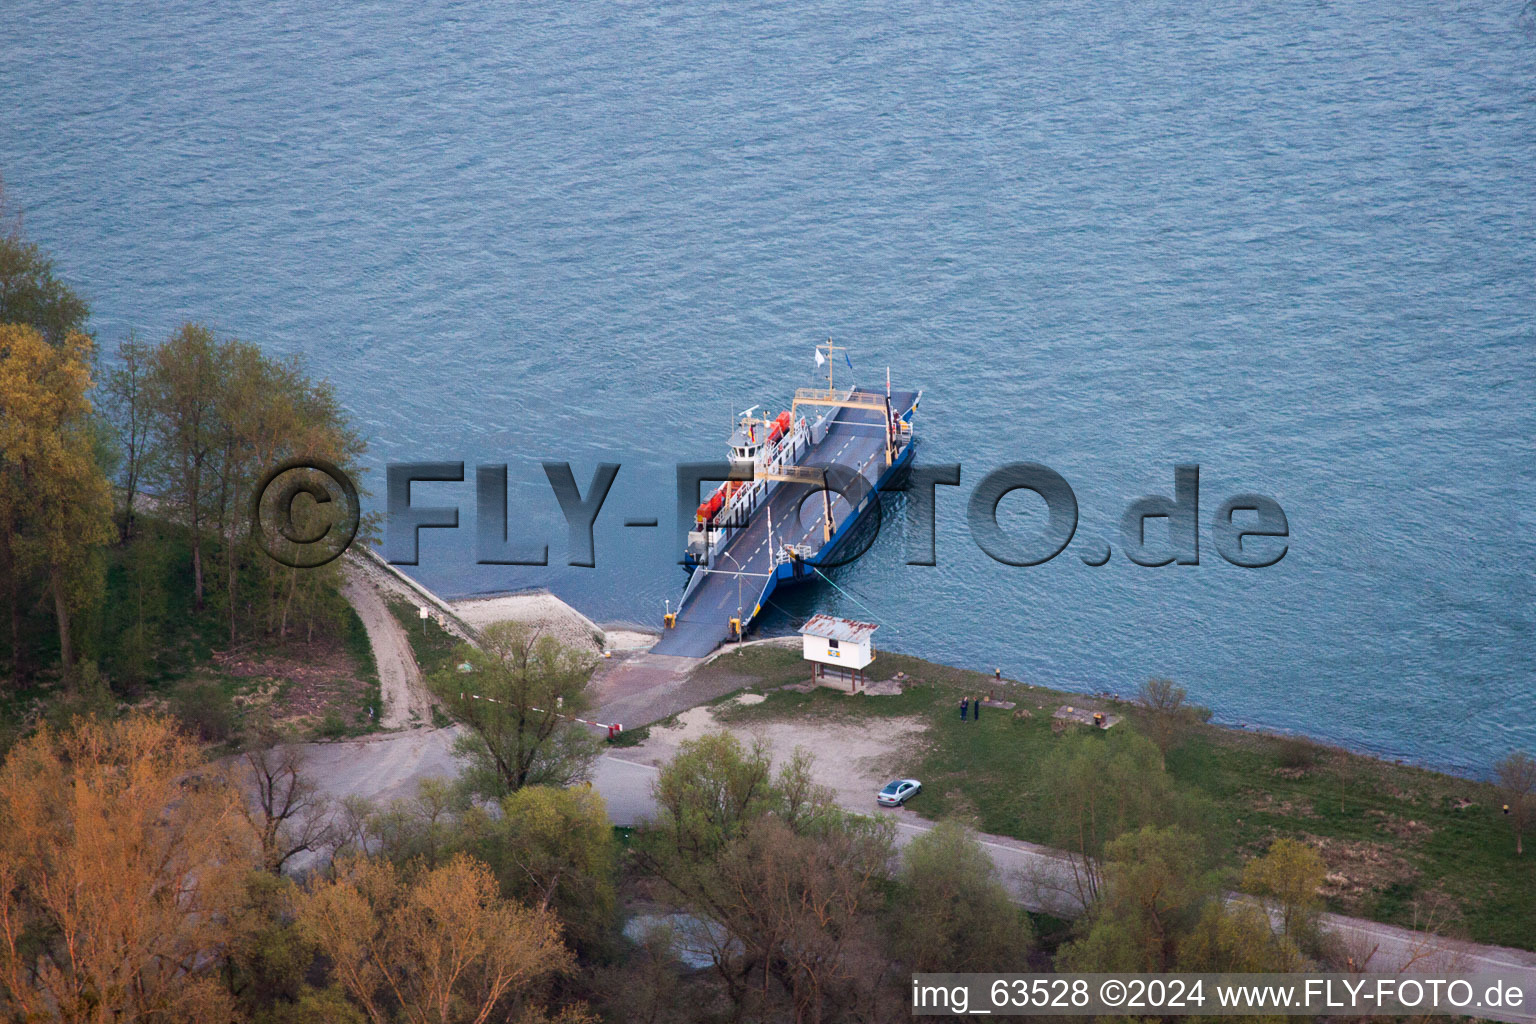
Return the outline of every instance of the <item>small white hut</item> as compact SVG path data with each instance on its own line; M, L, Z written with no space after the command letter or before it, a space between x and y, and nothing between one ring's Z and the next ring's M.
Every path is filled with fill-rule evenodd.
M861 622L817 613L799 629L803 639L804 658L813 664L812 682L850 692L857 692L864 683L864 670L875 658L871 635L878 628L877 624Z

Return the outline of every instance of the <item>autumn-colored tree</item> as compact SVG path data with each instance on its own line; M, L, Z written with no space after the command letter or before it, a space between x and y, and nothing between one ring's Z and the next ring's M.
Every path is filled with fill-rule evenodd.
M0 769L0 982L0 1016L20 1020L55 1020L76 1024L139 1021L197 1022L228 1018L228 1000L216 977L230 909L237 901L243 875L259 861L241 812L239 792L222 774L203 765L201 752L165 719L136 715L109 724L86 718L64 733L44 728L15 747Z
M431 681L432 690L469 732L455 744L455 753L468 762L464 779L472 791L495 800L529 784L567 785L586 777L597 754L597 745L589 730L571 720L584 712L591 701L587 688L596 666L595 658L520 623L498 623L484 631L480 647L462 647L457 658L471 666L472 672L446 670Z
M520 1002L526 1021L547 1019L538 1003L536 985L573 968L573 960L561 940L559 923L552 912L530 908L501 897L490 869L466 855L457 855L439 868L412 873L382 859L350 858L338 862L333 879L321 880L295 901L299 924L326 955L338 983L374 1024L393 1024L397 1017L413 1024L482 1024L496 1014L499 1021L513 1017ZM578 1011L561 1016L571 1022L590 1019Z
M98 601L104 585L98 550L112 538L110 490L95 457L89 424L91 340L81 333L70 333L59 346L51 345L32 326L0 324L0 563L10 588L13 660L21 658L22 640L19 618L19 582L30 565L45 569L59 636L61 664L72 680L75 658L72 624L76 613Z
M1495 769L1496 785L1502 801L1502 810L1508 816L1515 838L1517 855L1523 854L1523 834L1536 814L1536 759L1523 752L1513 752L1499 762Z
M1326 863L1315 848L1293 839L1279 838L1272 843L1265 855L1248 862L1243 873L1244 890L1275 900L1281 909L1283 934L1293 938L1313 921L1322 904L1318 893L1327 872Z
M957 821L945 821L911 841L903 851L890 928L892 950L911 972L946 971L977 972L1021 970L1034 944L1028 920L997 878L997 868L972 832Z

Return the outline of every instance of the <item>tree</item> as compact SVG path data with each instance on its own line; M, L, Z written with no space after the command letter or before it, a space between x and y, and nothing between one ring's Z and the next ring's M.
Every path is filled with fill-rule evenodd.
M1011 900L996 876L996 867L973 833L956 821L945 821L916 838L903 850L903 866L898 877L890 929L892 952L913 972L990 972L1017 970L1033 947L1033 935L1026 916Z
M74 291L55 277L53 263L36 243L27 242L23 234L19 212L13 212L7 204L4 186L0 181L0 324L24 324L34 327L50 344L60 345L73 333L82 332L89 317L89 305Z
M324 952L341 987L374 1024L393 1024L397 1014L411 1024L482 1024L510 1000L532 996L533 987L544 979L570 971L575 963L561 941L559 923L550 911L529 908L500 897L490 868L464 855L457 855L440 867L411 874L382 859L350 858L337 863L335 878L318 882L295 901L299 925ZM545 1020L538 1007L529 1007L524 1020ZM582 1014L565 1014L564 1020L586 1020ZM510 1011L496 1019L515 1017Z
M1104 897L1088 916L1086 935L1064 946L1057 962L1063 969L1078 971L1131 971L1159 973L1172 970L1177 960L1180 938L1193 927L1217 891L1214 877L1208 873L1200 839L1180 829L1145 827L1120 837L1106 847Z
M740 836L747 824L774 809L779 796L772 784L771 762L761 742L748 751L737 737L725 732L715 732L681 744L671 760L662 769L652 787L660 813L647 832L663 840L669 855L700 862L713 858L728 842Z
M219 772L203 765L200 751L164 718L136 715L112 723L81 719L66 733L44 728L14 747L0 773L0 949L0 1006L8 1018L90 1024L108 1020L202 1021L228 1018L228 1001L214 975L228 937L227 919L239 900L242 878L258 859L241 811L239 791Z
M1515 836L1517 856L1523 854L1523 834L1536 813L1536 759L1523 752L1513 752L1500 761L1495 769L1497 788Z
M325 850L340 839L335 808L306 771L301 747L285 745L253 747L243 755L244 779L253 797L245 806L246 816L261 845L263 869L279 876L287 864L297 855Z
M1227 903L1220 899L1213 899L1206 904L1194 927L1180 938L1175 970L1183 972L1216 973L1289 973L1303 970L1308 964L1291 939L1274 933L1268 915L1263 909L1248 903Z
M888 969L874 913L887 880L893 830L888 819L867 819L838 810L828 790L811 782L809 756L799 752L774 775L762 746L746 749L737 739L722 732L684 743L653 784L659 812L637 835L633 850L637 863L660 883L666 899L686 909L701 924L689 934L693 944L708 949L737 1017L750 1013L773 1019L777 1001L798 1020L876 1017Z
M461 647L458 657L472 667L468 674L449 669L432 679L432 690L471 732L455 743L455 754L468 762L464 780L472 791L496 800L529 784L568 785L587 777L598 751L594 736L573 720L589 707L587 687L596 666L594 658L519 623L497 623L485 631L481 648Z
M1265 855L1249 862L1243 871L1243 887L1247 891L1276 900L1282 911L1282 934L1292 938L1314 919L1321 903L1317 893L1328 871L1323 858L1313 847L1293 839L1279 838L1274 841Z
M364 846L372 846L381 855L401 866L417 860L429 869L434 869L455 853L462 852L467 839L458 815L469 810L468 794L461 788L442 778L428 778L421 781L414 797L393 799L383 810L374 809L366 814Z
M201 610L205 598L203 540L210 497L211 464L218 438L217 408L222 370L220 350L212 331L203 325L188 323L150 352L147 394L154 419L162 481L169 493L162 496L176 503L191 533L195 607Z
M151 413L148 385L150 347L131 335L118 346L117 364L103 382L104 410L123 457L122 478L124 493L123 515L119 526L120 540L126 543L133 535L135 502L145 476L152 471L153 450L150 443Z
M1158 766L1158 751L1144 738L1130 731L1066 736L1042 766L1041 792L1049 807L1055 844L1067 850L1072 862L1076 897L1086 908L1099 898L1102 888L1102 859L1109 844L1119 837L1148 825L1167 825L1194 818L1192 801L1175 791L1169 778Z
M97 602L105 585L98 550L111 539L109 487L94 457L94 439L88 423L91 343L84 334L70 333L59 346L49 345L33 327L0 324L0 555L10 587L13 661L22 657L18 583L29 564L46 570L58 632L62 667L72 682L75 660L72 624L75 614Z
M330 386L307 378L300 361L266 357L256 345L216 336L205 326L187 323L162 344L126 351L123 365L112 380L114 424L125 450L135 436L142 438L143 457L133 449L124 463L124 486L131 499L141 472L161 490L161 497L190 531L195 604L200 608L210 592L221 606L231 644L238 640L242 608L257 627L286 638L294 621L306 623L311 639L316 625L336 625L344 605L337 593L340 569L336 564L300 570L257 555L245 519L254 487L269 468L288 458L321 457L345 469L361 455L366 445L350 428ZM143 363L142 371L133 368L129 355ZM321 518L313 502L307 512Z
M588 785L569 788L526 786L502 798L499 818L475 812L468 827L472 849L495 870L505 895L556 912L578 949L593 950L611 935L615 926L617 849L603 798Z
M1152 678L1142 686L1138 699L1145 712L1142 723L1143 729L1157 747L1160 755L1160 767L1166 771L1166 754L1179 743L1190 722L1191 710L1185 703L1187 691L1166 678Z
M886 967L874 914L879 907L891 852L891 830L886 822L848 816L835 826L797 832L776 815L759 818L725 849L707 876L712 884L698 892L706 898L689 906L739 943L739 958L723 943L713 953L742 983L760 971L763 991L775 980L792 1006L794 1020L812 1022L877 1016L869 1011L882 989Z

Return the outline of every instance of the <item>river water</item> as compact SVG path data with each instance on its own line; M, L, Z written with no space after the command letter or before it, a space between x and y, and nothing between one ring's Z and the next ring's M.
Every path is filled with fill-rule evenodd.
M813 379L812 346L830 336L849 346L855 381L922 388L920 462L961 462L962 486L939 489L937 567L908 567L900 511L864 559L769 609L767 629L817 608L881 622L876 645L1073 689L1129 693L1151 674L1176 678L1223 720L1305 732L1358 748L1481 774L1511 747L1535 748L1536 112L1536 23L1519 1L1036 5L524 3L7 3L0 25L0 169L29 229L94 303L96 333L109 345L131 329L159 337L187 318L304 358L330 380L370 441L372 507L382 506L384 462L437 459L510 465L514 532L550 542L549 569L475 566L473 483L418 485L417 503L458 503L464 529L424 533L419 578L447 595L546 585L597 619L655 623L682 585L670 522L676 461L720 457L732 410L782 404ZM993 563L970 542L964 503L982 475L1010 461L1044 462L1071 481L1082 512L1076 541L1052 563L1024 569ZM1201 465L1201 565L1141 568L1119 551L1119 514L1141 494L1172 494L1175 463ZM1246 490L1274 497L1290 519L1289 553L1269 569L1235 569L1215 553L1208 522L1222 499ZM597 526L596 569L568 568L563 520L538 463L569 459L583 488L599 461L624 466ZM1003 501L1003 526L1022 533L1040 527L1040 504L1023 491ZM623 528L623 518L651 516L662 529Z

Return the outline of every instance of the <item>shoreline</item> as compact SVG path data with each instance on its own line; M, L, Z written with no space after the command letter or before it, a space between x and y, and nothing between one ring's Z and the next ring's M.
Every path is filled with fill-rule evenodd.
M599 624L548 588L540 586L474 594L451 600L440 597L371 550L366 548L374 561L473 630L493 621L521 621L536 625L561 622L569 623L550 631L554 636L564 632L576 637L576 645L592 647L601 654L605 648L614 653L643 653L648 647L637 646L643 636L654 643L661 631L622 621ZM1491 773L1478 774L1453 766L1353 747L1314 735L1225 718L1220 710L1213 707L1209 726L1241 734L1302 741L1326 750L1334 750L1395 765L1415 768L1469 781L1489 782ZM1134 704L1136 695L1072 689L1055 683L1029 683L1004 677L1004 683L1078 694L1084 698ZM932 661L923 654L892 647L888 651L951 670L988 674L986 670ZM488 612L520 610L520 614L510 614L478 624L464 614L467 607L477 618ZM787 642L795 638L793 632L781 635L757 636L745 644ZM577 622L606 638L594 644L577 636ZM735 645L725 644L698 663L701 668L734 649ZM620 641L610 648L605 639L611 635Z

